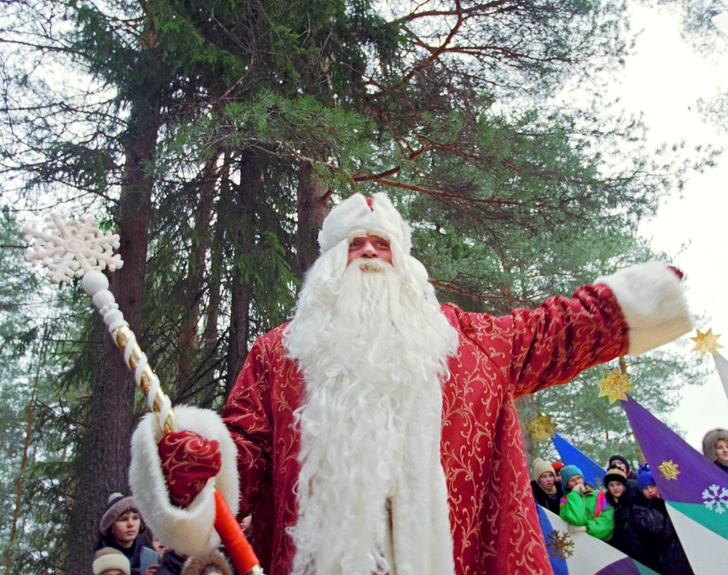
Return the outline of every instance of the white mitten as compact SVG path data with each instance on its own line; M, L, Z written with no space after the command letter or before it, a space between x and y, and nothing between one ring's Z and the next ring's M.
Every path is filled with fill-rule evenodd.
M583 495L584 494L586 490L586 486L583 484L577 484L573 489L574 492L578 493Z
M570 524L568 524L568 529L569 533L573 535L579 533L583 533L587 532L587 530L586 526L578 526Z

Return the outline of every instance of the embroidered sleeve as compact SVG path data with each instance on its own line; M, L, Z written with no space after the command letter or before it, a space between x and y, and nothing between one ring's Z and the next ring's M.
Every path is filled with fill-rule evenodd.
M267 336L261 336L255 343L251 349L223 410L223 419L229 430L238 450L238 458L237 463L240 482L240 516L246 515L264 497L270 492L270 463L272 455L272 422L270 401L269 362L267 351Z
M568 382L585 369L610 360L626 352L628 344L628 329L622 313L609 287L599 284L579 287L572 298L551 296L537 309L517 309L505 316L495 317L485 314L471 314L460 312L459 319L466 334L497 364L511 383L514 397L529 394L552 385Z

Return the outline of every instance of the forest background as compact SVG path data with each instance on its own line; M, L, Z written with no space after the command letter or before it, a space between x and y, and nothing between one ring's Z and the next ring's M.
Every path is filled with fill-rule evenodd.
M2 66L0 272L1 425L0 500L9 511L0 521L5 573L83 573L89 570L100 514L110 491L126 491L130 434L144 408L124 365L78 285L51 287L23 262L22 226L39 223L48 212L93 216L121 236L124 267L111 276L112 290L172 400L220 409L254 338L289 317L302 276L317 254L315 234L330 205L351 193L386 189L414 228L414 253L427 267L440 298L471 310L500 314L541 301L631 263L657 258L669 263L676 254L657 252L639 231L664 203L680 194L688 178L716 165L719 150L675 141L655 146L647 139L643 122L606 96L635 44L625 1L462 1L373 3L362 0L198 0L18 1L8 2L0 21L0 60ZM594 368L571 383L520 400L523 426L538 412L551 414L560 432L600 463L617 450L636 461L639 453L620 407L596 396L604 368ZM681 387L701 382L707 365L669 348L627 361L637 401L664 417L676 407ZM686 42L704 55L724 51L727 43L712 19L724 9L719 2L675 1L638 3L681 14ZM695 110L707 121L725 126L725 95L718 94ZM530 456L545 454L547 447L527 437Z

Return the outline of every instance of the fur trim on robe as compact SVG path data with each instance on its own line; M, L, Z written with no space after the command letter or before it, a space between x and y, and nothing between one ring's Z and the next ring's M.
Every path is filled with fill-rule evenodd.
M613 292L623 313L629 329L629 355L638 355L671 341L692 330L693 324L683 292L680 279L675 272L662 263L656 261L632 266L608 276L599 277L594 283L607 285Z
M206 555L219 547L220 539L214 529L215 509L214 486L221 492L235 516L238 510L239 486L236 462L237 449L222 419L214 411L188 406L176 406L174 410L176 423L179 430L191 430L208 439L219 441L222 458L221 472L208 483L189 506L184 509L171 504L157 449L157 441L163 436L155 414L149 413L141 420L132 438L132 460L130 470L130 483L135 500L145 520L155 535L172 549L188 555Z

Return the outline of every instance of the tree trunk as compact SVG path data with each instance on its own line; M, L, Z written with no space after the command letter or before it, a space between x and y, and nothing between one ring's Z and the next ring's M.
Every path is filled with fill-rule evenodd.
M248 257L254 248L256 215L255 211L256 199L262 194L263 174L255 152L243 152L239 161L240 173L240 184L237 188L236 204L238 208L236 222L237 228L231 286L231 318L227 361L228 367L226 382L226 396L228 396L242 368L249 349L248 344L250 333L250 306L253 288L244 269L250 265Z
M83 429L76 461L77 465L75 492L70 501L70 520L68 526L65 569L70 574L89 573L92 562L94 549L99 537L98 525L109 495L116 491L128 494L128 472L130 461L130 439L133 429L134 401L136 384L121 355L106 333L103 342L103 358L96 386L91 395L86 424ZM144 290L152 182L146 169L153 160L160 121L158 107L149 97L132 105L127 136L118 217L120 240L119 251L125 266L111 275L110 288L131 328L137 335L141 333L140 318Z
M205 283L205 263L209 245L210 225L212 209L218 177L217 170L218 157L216 156L207 162L203 170L199 196L195 212L194 236L192 242L192 249L188 259L188 275L186 279L184 308L186 314L178 340L177 367L177 391L187 388L196 368L194 350L199 349L200 345L198 334L202 296Z
M328 212L327 202L332 192L328 188L317 176L310 162L305 162L300 166L297 193L297 219L298 223L297 248L297 259L299 270L299 277L302 277L318 256L319 252L317 240L319 230Z

